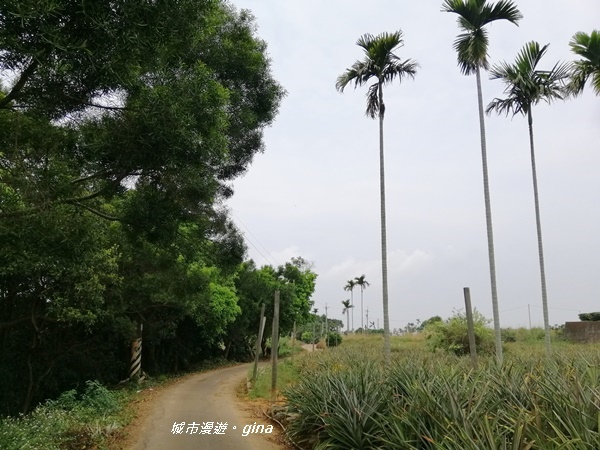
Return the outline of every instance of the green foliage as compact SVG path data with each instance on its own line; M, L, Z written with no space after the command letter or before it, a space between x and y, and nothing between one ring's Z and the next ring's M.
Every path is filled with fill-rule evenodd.
M576 33L569 42L572 52L581 58L574 62L571 75L570 88L571 92L576 95L580 94L583 90L588 80L591 80L591 85L596 95L600 95L600 30L594 30L589 34L581 31Z
M257 379L253 384L248 394L251 399L261 398L266 399L271 399L272 373L272 368L271 364L267 364L258 370ZM282 386L288 386L296 382L298 378L298 369L289 359L279 362L277 371L279 391Z
M457 53L458 64L462 73L466 75L473 74L479 68L489 69L488 57L489 36L485 26L492 22L500 20L506 20L516 25L523 16L518 9L514 1L508 0L501 0L493 4L485 0L472 1L468 0L443 0L442 11L453 13L458 15L457 21L461 32L454 42L453 46Z
M14 74L14 84L2 87L0 102L0 308L0 415L29 411L36 405L92 378L109 384L127 378L130 345L143 321L143 369L150 373L188 370L201 361L233 348L235 356L248 354L246 344L259 327L242 326L237 336L234 327L242 315L252 313L244 287L237 285L238 269L246 252L243 239L221 204L233 193L229 182L248 169L255 154L263 150L263 130L274 118L284 91L272 77L265 43L256 37L252 16L219 0L185 0L174 2L123 1L22 1L0 3L0 72ZM295 317L307 314L316 276L299 260L269 273L271 295L280 275L294 285L282 290L283 329L290 328Z
M515 330L511 329L512 328L508 328L506 329L502 329L501 332L502 342L507 342L505 343L512 342L516 342L517 338L517 334L516 334Z
M85 390L79 394L76 390L65 391L58 399L49 401L39 406L29 415L16 418L6 418L0 419L0 448L8 450L32 450L41 448L50 450L86 448L98 445L107 437L122 428L122 404L126 394L109 391L96 381L87 381Z
M228 328L228 339L232 355L241 358L247 358L251 355L258 330L261 305L265 303L265 317L273 317L274 311L274 295L276 290L280 290L280 319L279 323L280 335L286 335L291 332L295 321L299 324L299 329L311 319L310 309L313 303L311 297L314 291L317 274L312 271L310 265L301 258L292 258L291 262L279 267L265 266L258 269L253 261L243 263L239 268L235 282L236 293L239 299L238 304L242 312ZM267 320L263 336L263 349L265 340L272 334L271 321Z
M278 356L282 358L291 355L294 350L292 347L291 339L287 336L282 336L279 338L278 345L279 349L278 354Z
M580 313L578 318L582 321L600 321L600 312L592 312L590 313Z
M301 340L305 343L310 344L316 343L319 341L319 337L317 334L313 335L312 331L304 331L301 336Z
M442 322L443 320L441 317L436 315L427 319L421 323L420 324L418 328L419 331L423 331L427 326L433 324L437 322Z
M470 351L469 349L468 330L466 313L462 311L455 311L454 316L443 322L437 321L431 324L425 329L426 337L429 347L433 351L440 349L459 355L468 355ZM485 354L492 353L494 349L494 340L493 331L487 325L491 322L475 309L473 312L473 317L475 337L477 352Z
M336 332L330 331L327 336L327 346L330 347L335 347L341 344L342 342L342 337L340 333Z

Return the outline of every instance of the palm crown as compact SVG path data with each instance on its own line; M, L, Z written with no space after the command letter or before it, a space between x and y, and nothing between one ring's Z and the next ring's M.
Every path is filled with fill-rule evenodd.
M363 60L357 61L338 78L336 84L336 89L342 93L347 85L354 82L355 87L361 86L369 82L372 77L378 80L370 86L367 93L367 102L366 115L375 119L379 114L384 115L385 109L380 93L380 86L390 83L397 78L401 80L407 76L414 77L418 66L416 62L409 59L403 61L393 52L403 45L402 32L399 30L392 33L383 32L377 36L366 34L358 38L357 45L364 49L365 55Z
M350 300L348 299L344 301L342 301L342 303L344 307L342 314L343 314L348 310L354 307L350 304Z
M366 279L366 274L365 276L364 274L359 277L356 277L354 281L355 281L355 284L361 287L361 291L362 290L367 287L371 285L370 284Z
M594 30L590 35L580 32L576 33L570 42L570 46L572 51L583 59L576 61L573 65L572 79L570 87L572 92L575 94L581 93L589 77L592 76L592 86L597 95L600 95L600 31Z
M348 280L346 285L344 286L344 290L347 291L353 291L354 286L358 285L357 284L355 280Z
M502 80L506 86L505 90L506 98L502 99L496 98L487 106L486 113L495 112L515 115L519 113L526 115L530 112L532 106L543 100L547 102L557 99L563 99L565 94L565 81L571 72L568 64L558 63L549 71L537 70L537 65L546 52L548 45L541 46L533 41L526 44L516 58L514 64L502 63L493 67L490 72L491 78Z
M515 4L509 0L501 0L494 4L488 4L486 0L444 0L441 11L454 13L458 15L458 24L463 33L459 34L454 43L454 48L457 52L459 66L462 73L466 75L473 74L478 66L488 70L489 66L488 57L488 47L489 41L487 31L483 28L489 23L499 20L507 20L516 25L522 16Z

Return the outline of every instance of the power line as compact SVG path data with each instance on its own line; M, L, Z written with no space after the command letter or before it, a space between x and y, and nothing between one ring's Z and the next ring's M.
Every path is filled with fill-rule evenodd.
M260 241L250 230L233 210L231 210L232 214L236 217L237 220L249 234L253 236L256 241L271 258L275 259L266 248ZM275 266L275 264L261 252L259 248L253 243L251 239L249 239L247 235L242 231L242 233L248 242L270 265ZM277 262L276 260L277 264L280 264Z

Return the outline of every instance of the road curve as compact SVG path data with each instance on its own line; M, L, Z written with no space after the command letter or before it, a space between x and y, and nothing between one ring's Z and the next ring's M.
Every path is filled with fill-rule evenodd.
M260 428L252 425L264 425L266 432L268 423L263 419L254 417L244 412L235 394L237 386L245 379L251 365L245 364L195 375L167 389L161 397L157 399L152 412L142 427L137 441L130 450L163 450L167 449L180 450L192 449L197 450L279 450L283 448L268 440L271 435L267 433L259 434Z

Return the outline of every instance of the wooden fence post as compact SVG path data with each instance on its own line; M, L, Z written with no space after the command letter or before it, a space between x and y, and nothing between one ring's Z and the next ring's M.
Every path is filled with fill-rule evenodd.
M255 356L253 371L252 382L256 381L258 361L261 348L261 344L263 335L266 318L264 315L265 311L265 304L263 303L261 307L261 310L259 324L259 330L256 343Z

